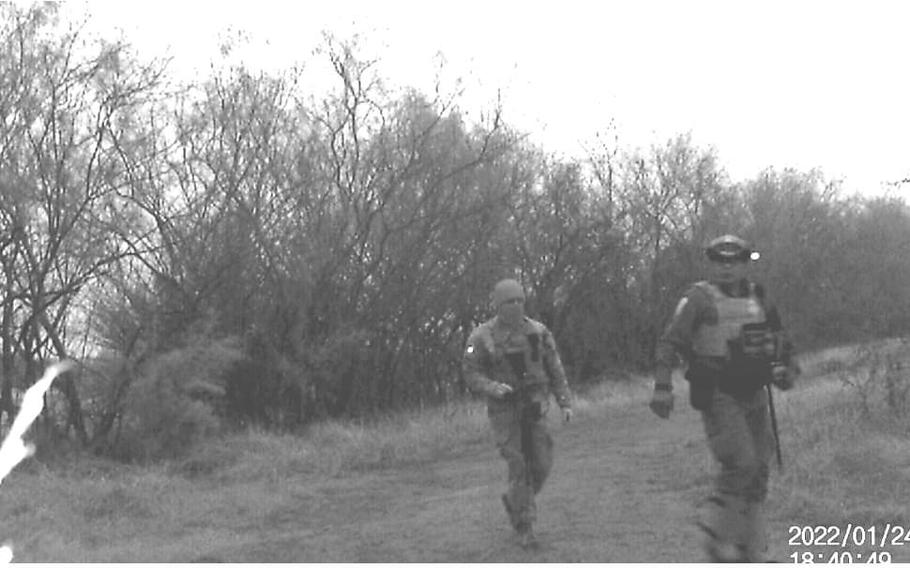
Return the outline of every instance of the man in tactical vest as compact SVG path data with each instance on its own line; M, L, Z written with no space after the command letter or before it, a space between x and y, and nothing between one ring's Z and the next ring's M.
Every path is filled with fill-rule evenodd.
M673 406L671 371L678 354L687 364L686 378L690 386L690 404L701 412L711 452L721 466L705 518L698 524L707 534L706 549L711 561L757 562L763 560L766 548L762 523L761 507L766 498L771 456L777 443L770 383L785 391L791 388L799 369L792 357L792 346L785 338L778 312L766 299L763 288L746 278L748 263L759 256L742 238L726 234L712 241L705 250L711 265L711 279L694 284L678 303L672 318L658 344L656 378L650 407L660 418L668 418Z
M489 417L496 444L508 467L508 490L502 497L503 504L523 547L533 546L535 542L532 525L536 519L535 495L541 490L553 464L553 442L546 428L545 416L549 406L549 395L552 390L567 422L572 416L570 394L566 378L552 334L543 324L524 315L525 296L521 284L509 278L496 283L492 296L496 316L476 327L469 336L463 360L464 373L470 390L487 396Z

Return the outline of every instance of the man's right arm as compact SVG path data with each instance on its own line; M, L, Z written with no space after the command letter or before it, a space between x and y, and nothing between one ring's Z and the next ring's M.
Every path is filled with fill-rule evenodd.
M497 383L488 377L485 363L489 357L486 346L482 339L482 329L478 327L471 334L468 339L462 363L462 369L468 388L473 392L491 396Z
M663 419L668 419L674 406L674 399L672 381L672 370L676 363L678 353L687 359L691 348L692 332L695 326L697 312L696 297L690 291L678 303L670 322L665 330L658 343L656 355L656 365L654 391L649 406L654 413Z
M698 308L698 297L689 292L679 302L670 321L658 342L656 352L655 390L672 390L672 382L671 378L672 370L678 363L678 356L688 360L690 355L693 329L694 331Z

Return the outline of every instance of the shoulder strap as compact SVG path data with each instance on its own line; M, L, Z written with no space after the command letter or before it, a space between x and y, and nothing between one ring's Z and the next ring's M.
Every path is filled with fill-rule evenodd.
M767 309L765 293L764 287L757 283L749 281L749 293L751 297L755 298L763 310Z
M694 284L694 288L695 288L701 291L713 300L714 300L721 296L722 294L719 289L708 281L699 281Z
M538 321L531 318L526 317L526 322L530 330L534 333L543 335L547 330L546 326L542 323Z
M480 344L488 353L492 354L495 349L493 336L490 322L488 321L477 326L472 332L469 340L476 344Z

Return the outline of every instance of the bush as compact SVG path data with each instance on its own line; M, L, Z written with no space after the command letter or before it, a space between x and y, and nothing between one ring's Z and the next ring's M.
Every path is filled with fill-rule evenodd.
M180 456L196 442L220 430L220 424L216 414L216 406L221 405L225 392L219 382L221 375L240 358L240 351L229 341L193 344L156 356L144 367L126 398L121 426L116 432L112 452L116 457L129 461L146 461Z
M863 345L856 348L854 362L838 370L841 381L856 394L866 416L889 414L891 418L910 419L910 339L901 339L893 341Z

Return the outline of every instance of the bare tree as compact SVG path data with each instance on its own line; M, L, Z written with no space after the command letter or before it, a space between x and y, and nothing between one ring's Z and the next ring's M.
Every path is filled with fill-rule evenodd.
M2 218L10 229L9 255L4 256L6 288L6 307L4 347L9 362L12 330L17 329L17 350L25 362L27 381L35 378L35 363L51 354L61 359L70 356L65 329L75 299L87 284L127 254L110 235L110 227L120 222L115 201L117 170L114 148L118 138L128 136L128 114L158 80L154 70L133 67L123 45L97 42L94 53L83 51L84 39L79 29L57 31L54 5L39 5L22 12L8 6L10 27L4 35L2 74L13 105L0 107L2 137L3 185ZM68 423L84 443L88 440L76 387L70 375L58 382L69 404Z

